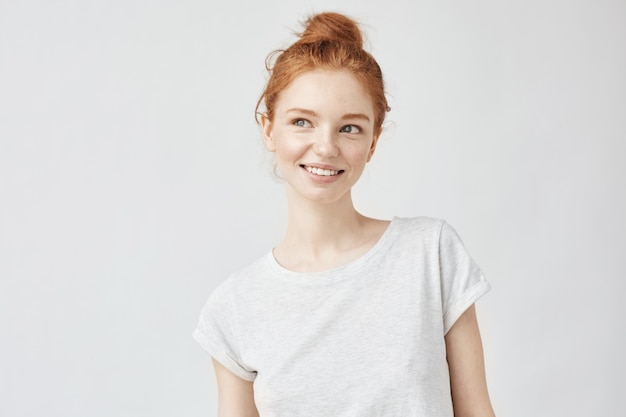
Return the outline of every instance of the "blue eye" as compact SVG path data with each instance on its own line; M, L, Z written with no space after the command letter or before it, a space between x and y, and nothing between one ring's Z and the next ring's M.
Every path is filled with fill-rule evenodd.
M300 127L309 127L311 126L310 122L305 119L296 119L292 122L295 126Z
M340 132L345 133L350 133L354 134L355 133L360 133L361 131L359 127L355 125L345 125L347 126L343 126L340 130Z

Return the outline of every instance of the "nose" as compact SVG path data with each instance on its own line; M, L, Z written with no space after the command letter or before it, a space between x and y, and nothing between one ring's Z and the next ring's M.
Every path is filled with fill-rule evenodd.
M315 153L321 157L330 158L338 156L339 152L339 149L337 141L337 133L330 129L325 129L320 131L319 131L315 138L315 142L313 148Z

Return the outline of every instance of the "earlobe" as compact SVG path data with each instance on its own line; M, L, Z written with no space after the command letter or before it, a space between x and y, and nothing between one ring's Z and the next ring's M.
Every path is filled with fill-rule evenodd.
M272 135L272 127L271 122L265 112L261 117L261 126L263 138L264 143L269 152L275 152L276 148Z

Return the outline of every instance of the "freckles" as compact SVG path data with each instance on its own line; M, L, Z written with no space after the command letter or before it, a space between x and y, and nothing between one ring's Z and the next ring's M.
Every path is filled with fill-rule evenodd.
M293 141L286 141L277 141L276 152L281 158L286 160L291 159L296 159L300 157L305 151L302 146L299 145Z

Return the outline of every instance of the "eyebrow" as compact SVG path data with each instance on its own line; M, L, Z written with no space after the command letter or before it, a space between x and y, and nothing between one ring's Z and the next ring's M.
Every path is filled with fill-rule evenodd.
M345 114L342 118L342 120L353 119L358 119L365 120L369 122L370 120L368 116L362 113L348 113L350 114Z
M342 120L355 119L365 120L369 122L370 118L366 115L362 113L346 113L341 118ZM317 113L311 110L300 108L291 108L286 111L288 114L293 112L306 114L312 116L317 116Z
M313 116L317 116L317 112L316 114L314 111L301 108L291 108L286 111L286 113L293 113L291 112L298 113L302 113Z

